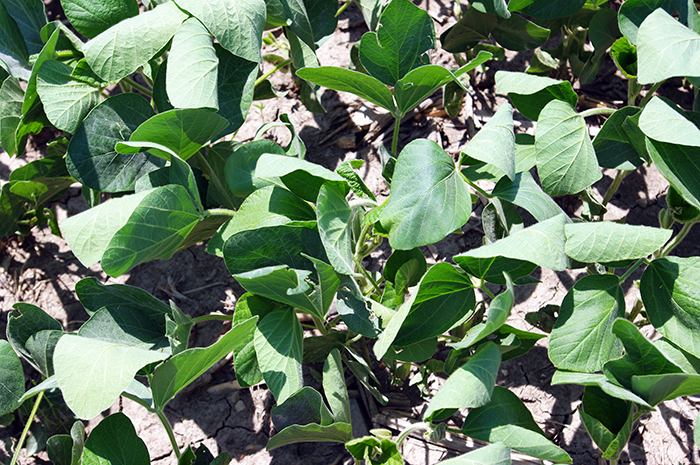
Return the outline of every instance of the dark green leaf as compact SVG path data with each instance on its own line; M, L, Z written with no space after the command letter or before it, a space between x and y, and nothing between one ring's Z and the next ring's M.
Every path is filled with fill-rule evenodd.
M507 18L499 17L497 26L490 31L497 43L509 50L519 51L523 51L535 49L545 44L550 34L550 30L539 26L531 21L522 16L515 14Z
M500 284L505 284L506 280L502 273L507 272L514 280L528 275L536 268L536 265L527 261L506 258L500 256L484 258L477 258L464 255L459 255L454 257L456 263L467 272L479 278L491 283Z
M31 69L29 62L29 54L25 40L17 23L10 15L4 3L0 1L0 69L3 69L15 78L20 78L26 80L30 79Z
M20 407L19 400L25 392L24 385L24 374L20 359L14 351L10 343L4 340L0 340L0 415L4 415Z
M354 255L351 226L351 218L353 213L345 197L344 192L340 191L331 183L324 183L321 187L319 192L316 211L320 238L330 262L338 273L352 275L355 271Z
M634 409L632 404L607 395L599 387L587 387L583 397L582 407L579 413L587 430L596 444L603 452L604 458L617 458L629 439L634 418Z
M8 154L13 155L17 150L15 136L16 131L21 120L22 112L22 103L25 97L25 94L17 79L13 77L7 77L0 85L0 145Z
M92 431L87 439L81 460L83 465L148 465L150 461L148 450L143 440L137 436L136 431L130 419L124 413L119 412L109 416L101 421Z
M26 342L25 347L30 352L35 363L37 364L40 371L45 377L49 377L54 374L53 361L53 353L59 338L64 334L63 331L51 330L43 330L32 335Z
M586 0L511 0L507 8L512 12L514 11L540 19L545 19L558 18L572 15L580 10L586 2Z
M62 331L63 329L60 323L41 309L33 304L18 302L12 307L20 313L9 313L6 334L7 340L12 345L13 349L33 365L39 371L39 365L34 360L31 353L25 345L31 336L44 330L49 330Z
M258 72L258 63L237 56L215 43L216 54L219 61L217 79L219 109L217 113L227 119L230 124L218 137L237 131L244 122L249 109L252 103L256 79Z
M507 4L505 0L477 0L471 3L471 7L474 8L483 13L495 14L507 19L511 17L511 13L508 9Z
M646 138L646 147L655 165L659 171L682 196L687 202L700 209L700 166L696 165L700 152L700 147L694 146L684 146L671 143L661 142Z
M614 383L603 374L572 372L557 370L554 374L551 381L551 385L572 384L587 386L596 386L602 389L607 394L616 398L633 402L646 407L650 407L645 401L634 393L622 387L618 384Z
M304 338L304 355L303 364L325 362L331 352L335 349L342 349L347 339L347 334L335 330L331 330L328 334L320 336L313 336Z
M99 2L92 2L88 0L65 0L61 3L67 18L71 24L79 33L88 38L92 38L101 33L125 19L135 16L139 13L138 4L137 0L129 0L123 1L111 0Z
M323 387L326 398L333 414L333 421L336 423L350 423L351 419L349 399L344 375L344 371L339 350L335 348L329 355L324 364L323 371Z
M606 168L622 170L634 170L644 163L644 159L638 154L623 127L623 124L626 120L628 116L633 116L639 113L640 109L636 107L624 107L611 115L605 122L593 141L593 146L595 151L599 166Z
M317 424L308 424L303 426L295 425L291 425L284 430L278 433L269 440L267 446L267 450L271 450L286 445L299 442L338 442L343 443L352 438L352 428L350 424L340 422L325 426L321 426Z
M516 174L512 180L506 178L502 178L493 189L492 194L493 195L523 208L533 215L537 221L544 221L563 213L561 207L553 201L551 197L545 194L529 172L524 171Z
M327 426L333 423L333 417L331 412L326 405L320 393L311 387L307 386L298 391L282 402L273 407L270 415L276 429L280 431L289 426L296 424L301 426L312 423L320 424L322 426Z
M455 25L443 32L440 38L443 49L451 53L457 53L466 52L471 49L480 42L488 40L491 32L498 24L498 18L491 14L486 14L481 12L476 8L469 8Z
M352 283L354 292L345 288L341 288L337 295L337 299L336 303L339 315L348 327L354 332L371 338L375 338L380 334L378 317L369 311L368 305L356 284Z
M613 44L610 50L610 55L617 67L626 78L636 78L638 70L637 67L637 48L630 44L630 43L626 37L622 37Z

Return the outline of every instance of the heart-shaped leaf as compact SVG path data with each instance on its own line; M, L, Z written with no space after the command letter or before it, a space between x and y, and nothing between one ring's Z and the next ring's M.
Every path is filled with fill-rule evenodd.
M89 465L148 465L150 461L148 450L143 440L138 436L134 427L129 418L120 411L102 420L91 432L85 444L81 460L82 464Z

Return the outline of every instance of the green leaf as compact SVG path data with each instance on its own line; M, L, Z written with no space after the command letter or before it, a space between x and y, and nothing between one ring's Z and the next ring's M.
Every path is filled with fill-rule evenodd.
M392 192L386 205L380 215L381 224L389 233L390 244L397 249L408 249L437 242L466 223L471 212L471 204L468 186L461 178L451 157L434 142L424 139L418 139L408 144L402 151L396 163L391 186Z
M82 465L148 465L150 461L148 450L143 440L139 438L133 425L128 417L121 412L117 412L103 419L92 431L87 439L81 459Z
M186 160L193 155L202 147L228 126L228 122L222 117L203 108L193 108L189 109L175 109L163 112L153 116L137 127L129 137L129 141L140 141L160 144L174 151L181 159ZM156 150L151 150L151 153L170 161L170 155Z
M361 40L359 56L363 66L370 75L387 85L393 86L419 63L421 57L426 51L435 47L435 35L433 22L428 13L407 0L392 0L381 15L380 24L376 32L369 32L364 34Z
M612 382L603 374L572 372L557 370L554 374L551 381L551 385L572 384L587 386L596 386L602 389L606 394L619 399L630 401L649 408L652 407L646 401L627 389L622 387L618 384Z
M667 257L654 260L642 275L640 289L649 320L660 333L670 340L695 356L700 358L700 340L698 336L700 328L700 293L697 287L700 277L700 258L696 257L681 258L677 257Z
M441 465L511 465L511 452L509 447L501 443L496 443L481 448L454 458L438 462Z
M82 50L90 67L98 76L107 81L117 81L132 73L152 59L171 39L187 16L173 3L168 2L158 5L153 9L133 17L121 21L100 34L83 46ZM138 47L133 46L138 43Z
M506 280L502 273L507 272L514 280L528 275L534 271L536 265L527 261L511 259L499 256L484 258L479 258L463 255L459 255L454 257L456 263L463 269L472 275L478 278L494 284L506 284Z
M64 0L62 4L66 17L79 33L88 38L94 37L127 18L138 15L139 12L137 0L132 0L122 1L112 0L100 2L92 2L88 0Z
M509 278L506 278L507 289L495 297L489 306L487 318L485 322L480 322L472 327L462 341L448 344L451 348L458 349L467 348L482 340L500 328L509 316L514 303L513 285Z
M603 452L604 458L617 458L629 439L634 419L634 409L632 404L605 394L599 387L588 387L585 391L582 404L579 413L587 430L596 444Z
M8 341L16 351L39 371L39 363L34 358L26 345L31 336L44 330L49 330L62 331L62 327L60 323L41 309L33 304L18 302L13 305L13 308L19 312L19 315L13 312L9 314L6 332L6 336Z
M177 0L177 5L200 20L224 48L236 56L255 62L261 62L262 34L266 16L266 6L264 0L244 0L233 2L222 0Z
M89 267L100 261L112 238L118 230L125 226L130 216L140 203L151 191L142 191L142 192L113 199L73 216L66 218L61 224L61 230L64 238L77 258L84 266Z
M54 374L53 361L53 354L56 345L59 339L64 333L59 330L42 330L32 335L26 342L25 347L31 353L33 361L38 365L39 370L45 377L49 377Z
M280 431L287 427L295 424L302 425L314 423L326 426L333 423L333 416L324 402L320 393L313 388L308 386L303 388L295 393L282 403L278 403L272 410L270 414L276 429Z
M346 351L350 356L352 358L342 358L360 383L372 394L375 399L383 405L387 405L389 400L390 399L380 392L381 385L372 371L372 370L364 359L346 346Z
M141 124L154 115L154 111L145 99L134 93L124 93L106 99L92 110L77 129L68 146L66 165L71 175L86 186L102 192L118 192L134 190L135 181L140 177L165 165L165 161L147 153L123 155L116 152L115 147L116 143L128 140L132 133Z
M494 243L474 249L459 255L454 258L462 256L480 258L503 257L526 261L557 271L561 271L567 268L569 261L565 253L565 239L564 226L569 220L564 213L519 231Z
M662 9L657 9L644 20L639 28L638 35L638 84L651 84L662 81L671 77L682 76L696 77L700 76L700 35L684 26Z
M484 406L490 402L501 361L501 354L495 344L488 342L481 347L468 362L452 373L432 399L424 415L424 419L429 420L438 411L445 409L474 408Z
M332 329L328 334L320 336L313 336L304 338L304 355L303 364L325 362L328 357L334 349L342 350L347 339L347 334Z
M20 359L14 351L10 343L4 340L0 340L0 415L4 415L17 409L20 405L18 401L23 395L25 391L24 384L24 373Z
M613 275L589 275L579 280L564 297L557 320L551 333L549 354L550 358L557 368L583 372L592 372L601 370L606 362L622 355L622 345L611 330L616 319L624 317L625 311L624 292L620 286L618 277Z
M29 53L22 32L17 23L10 15L4 1L0 3L0 68L8 72L12 77L28 80L31 73L31 67L29 64Z
M515 173L515 136L513 132L513 111L511 106L507 103L500 106L496 113L468 144L464 150L465 154L472 158L489 164L493 166L510 179L514 179Z
M537 458L565 463L571 463L571 459L566 452L552 443L545 437L527 408L514 393L504 388L496 386L488 404L471 410L462 427L463 434L487 442L500 442L518 451Z
M300 442L338 442L343 443L348 441L352 436L352 426L348 423L338 422L327 426L323 426L313 423L305 425L291 425L270 438L267 445L266 450L270 450L290 444Z
M646 257L663 246L671 237L672 231L653 227L622 224L612 222L571 223L565 226L566 242L566 254L575 260L585 263L602 263Z
M151 363L163 360L168 357L168 352L149 350L147 346L131 346L82 337L77 335L66 334L59 341L54 352L54 366L58 383L68 407L81 419L90 419L109 407L127 387L139 369Z
M507 4L505 0L477 0L471 3L471 7L474 8L483 13L487 13L497 15L507 19L512 16L508 9Z
M39 0L4 0L3 3L9 14L16 23L24 39L29 55L39 53L44 46L44 42L41 37L41 30L47 23L47 17L44 3Z
M323 372L323 387L326 398L333 414L333 422L350 423L351 419L349 400L340 353L338 349L333 349L324 363Z
M102 257L102 269L112 276L119 276L137 264L157 258L166 259L171 257L188 234L202 217L193 204L186 189L179 185L170 184L156 189L147 193L132 213L124 226L117 231L111 239Z
M235 325L220 339L209 347L188 349L174 356L158 367L151 378L151 387L155 407L160 410L180 391L220 360L224 358L252 332L257 320L257 316L245 320Z
M321 186L317 202L317 215L319 234L329 260L331 264L340 274L352 275L355 271L355 265L353 257L351 223L352 211L345 197L344 193L335 188L332 183L325 183Z
M634 389L632 379L637 376L682 373L681 369L667 358L654 344L643 336L635 325L627 320L620 318L613 325L613 332L622 342L626 354L621 358L604 363L603 371L607 377L638 394L640 394ZM645 401L649 401L648 397Z
M639 42L638 35L639 28L643 22L651 13L660 8L664 9L667 13L671 14L678 12L681 23L688 24L691 29L696 30L698 15L695 5L690 0L628 0L621 5L618 15L618 19L620 30L631 43L636 44Z
M637 79L638 66L637 48L631 44L626 37L622 37L613 44L610 50L610 55L617 67L625 77Z
M394 345L399 346L407 345L437 336L448 330L455 324L473 311L475 304L475 294L469 276L459 272L455 267L447 263L439 263L431 268L422 279L411 309L394 341Z
M553 196L575 194L585 189L602 178L593 147L584 119L568 103L557 100L553 100L545 106L540 115L538 122L535 143L537 154L537 166L542 186L545 192Z
M498 23L498 18L491 14L486 14L477 8L469 8L464 13L457 23L443 32L440 38L443 49L451 53L459 53L466 52L474 47L480 42L489 40L489 35L493 29L497 27Z
M368 309L368 303L365 299L358 285L353 281L346 279L352 283L343 287L338 291L336 304L338 312L342 319L351 331L365 336L371 338L375 338L380 334L379 319Z
M533 120L538 120L541 111L551 100L559 100L569 103L572 107L576 105L578 98L571 85L568 81L559 81L547 77L535 76L523 73L498 71L495 76L497 93L508 94L514 106L524 116Z
M509 50L518 51L523 51L537 49L545 44L550 35L550 30L540 26L522 16L515 14L506 19L499 16L497 26L490 31L497 43Z
M0 146L10 155L14 154L17 150L15 138L16 131L21 120L22 112L22 103L25 97L25 94L20 85L18 80L13 77L9 77L4 80L0 86Z
M282 0L281 3L284 11L284 15L288 20L286 25L294 35L300 39L308 46L310 51L314 50L324 42L324 38L328 37L335 31L337 24L337 6L333 1L325 0ZM290 42L295 41L292 38Z
M218 61L210 33L196 17L191 17L184 21L173 37L171 51L168 57L168 65L166 73L166 88L169 99L173 106L180 108L199 108L203 107L215 109L219 108L217 88Z
M219 137L237 131L243 124L253 100L254 89L258 71L258 63L234 55L219 45L215 43L216 54L219 62L218 67L217 82L219 109L217 113L227 119L231 125Z
M639 118L639 127L646 136L656 141L680 145L689 146L700 147L700 128L687 119L683 112L671 102L665 99L658 97L653 97L647 104L642 111Z
M82 279L75 285L75 291L81 303L89 315L92 315L100 309L108 305L127 306L138 308L148 308L163 315L167 314L170 315L172 311L169 306L146 291L134 286L115 284L106 285L101 283L95 278L90 277Z
M694 147L656 141L646 137L646 147L657 169L681 195L684 200L700 209L700 168L697 164L697 160L700 155L700 147Z
M393 95L389 90L382 82L375 78L359 72L337 67L327 66L304 68L297 70L296 74L303 79L333 90L344 92L349 92L357 96L388 110L393 113L396 111Z
M411 297L400 305L387 324L379 336L373 348L374 353L377 359L381 359L389 351L390 347L394 342L411 309L416 297L415 292ZM379 304L373 303L371 308L376 309Z
M254 342L260 368L263 374L264 379L278 404L282 403L303 386L303 379L301 367L303 356L303 334L301 326L294 312L288 309L280 309L272 312L262 319L255 330Z
M48 60L41 67L38 73L36 83L36 89L44 105L44 109L49 120L58 128L70 133L75 133L83 119L93 107L99 103L99 89L83 82L72 78L73 68L66 64L58 61Z
M674 399L681 396L696 395L700 390L700 375L696 374L662 374L658 375L632 376L632 389L652 405L656 405L664 401Z
M594 139L593 144L599 166L606 168L622 170L635 170L644 163L644 159L638 154L630 140L623 126L628 117L636 115L641 111L636 107L625 107L616 111L607 119ZM650 101L645 108L649 107ZM652 101L657 100L655 97Z
M540 19L547 19L558 18L572 15L580 10L586 2L585 0L513 0L508 4L508 9L512 12L517 12Z
M544 221L563 213L561 208L549 195L545 194L529 172L524 171L516 174L513 179L503 178L497 183L492 192L492 195L512 203L528 211L538 221Z
M274 142L267 140L255 140L243 145L234 145L229 142L221 142L213 146L210 150L210 157L214 156L225 161L225 176L228 187L234 196L245 198L257 189L274 184L256 177L256 166L259 159L264 153L275 153L279 155L285 155L284 150ZM277 185L281 182L276 179Z

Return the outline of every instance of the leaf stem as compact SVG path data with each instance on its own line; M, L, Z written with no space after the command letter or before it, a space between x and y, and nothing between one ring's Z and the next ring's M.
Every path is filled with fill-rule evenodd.
M210 314L194 318L193 321L195 324L207 321L212 321L216 320L223 321L232 321L232 315L218 314Z
M584 118L592 116L601 115L610 115L614 113L618 109L603 107L605 108L591 108L587 110L580 112L579 115Z
M638 260L619 278L619 283L622 284L641 264L646 262L646 258L643 257Z
M631 172L626 170L620 170L606 192L602 204L603 206L607 206L612 197L619 188L624 178Z
M397 109L397 114L395 114L395 125L393 134L392 145L392 153L394 157L398 157L397 149L400 123L403 116Z
M493 196L485 191L467 178L458 168L458 171L465 182L486 198L492 198Z
M177 459L179 460L181 455L180 451L175 438L174 433L171 426L169 422L162 411L158 410L156 413L159 419L165 428L169 438Z
M690 231L695 222L690 223L685 223L677 235L664 247L661 250L658 254L659 255L655 254L655 258L662 258L667 256L687 235Z
M279 63L273 68L258 78L255 82L255 86L259 85L260 84L266 79L279 70L290 64L292 61L291 57Z
M632 309L629 314L626 318L630 321L633 322L640 313L642 309L644 306L642 300L638 297L633 306Z
M399 435L396 442L398 449L407 436L413 432L420 430L426 430L431 428L427 423L423 422L419 422L410 426Z
M340 7L337 11L335 15L335 17L338 17L351 3L351 1L349 0L347 2Z
M228 203L227 207L235 208L235 205L228 199L229 193L224 187L221 181L211 167L206 158L202 154L199 150L195 155L199 167L210 180L214 186L221 194L225 195Z
M329 331L326 327L323 321L318 317L314 315L312 315L312 317L316 327L322 335L326 335Z
M495 299L495 295L489 290L485 287L483 280L479 287L479 289L480 289L489 296L492 300Z
M137 90L151 97L153 96L153 92L137 83L128 76L127 76L122 79L122 80L126 82L132 87Z
M641 108L643 108L654 95L655 93L659 88L665 81L661 81L653 85L652 87L647 93L642 100L639 106Z
M26 423L12 458L10 465L15 465L19 459L19 455L24 444L26 438L39 406L43 398L44 391L40 391L36 399Z

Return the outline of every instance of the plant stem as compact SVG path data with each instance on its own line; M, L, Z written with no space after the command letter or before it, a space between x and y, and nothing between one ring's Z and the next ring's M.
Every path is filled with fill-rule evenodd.
M482 291L488 295L492 300L495 299L495 295L485 287L484 283L482 283L479 287Z
M40 391L36 399L26 423L12 458L11 465L15 465L18 461L19 455L24 443L39 406L43 398L44 391Z
M428 424L424 422L420 422L412 425L402 432L398 437L396 443L398 448L400 447L404 439L410 434L415 431L422 430L426 430L430 428Z
M259 85L261 83L266 79L277 71L283 68L288 65L292 62L291 58L283 61L278 64L273 68L269 71L264 74L255 81L255 86ZM349 1L348 4L350 3Z
M351 1L349 0L339 8L335 15L335 17L338 17L351 3Z
M692 227L695 223L685 223L679 232L665 247L661 249L660 253L655 258L662 258L668 255L687 235L690 231Z
M392 145L392 153L394 157L398 157L397 149L399 132L400 123L403 115L399 112L395 116L395 125L393 134Z
M579 115L585 118L588 117L598 115L609 115L613 114L617 110L612 108L602 107L604 108L592 108L581 112Z
M630 172L625 170L620 170L606 192L602 204L603 206L607 206L612 197L619 188L621 183L624 179Z
M661 81L653 85L651 89L650 89L642 100L640 104L640 108L643 108L654 95L655 93L659 88L665 81Z
M641 258L631 266L619 279L619 283L622 284L641 264L646 262L646 258Z
M177 459L179 460L181 455L180 451L175 438L174 433L171 426L169 422L162 411L159 410L155 412L166 430Z
M640 313L644 305L641 299L637 298L630 313L626 318L630 321L633 322Z
M317 328L322 335L328 334L329 330L326 327L324 323L319 317L312 315L313 320L315 324L316 330Z
M217 314L208 314L210 315L206 315L194 318L193 320L195 324L207 321L219 320L222 321L229 321L233 320L231 315Z
M149 96L150 97L154 96L153 95L152 91L144 87L137 83L128 76L127 76L122 79L125 81L132 87L137 90Z

